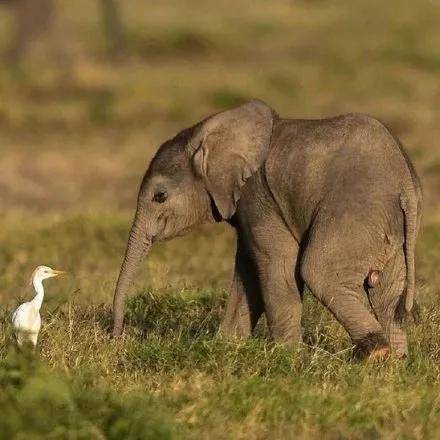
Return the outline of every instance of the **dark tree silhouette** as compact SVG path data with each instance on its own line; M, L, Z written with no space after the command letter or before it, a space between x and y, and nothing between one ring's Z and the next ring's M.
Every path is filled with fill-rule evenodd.
M14 15L14 33L10 47L7 54L9 61L14 64L18 63L23 59L27 52L31 43L35 40L47 34L51 31L53 25L55 12L54 0L18 0L12 1L10 0L4 3L9 4Z
M50 35L54 28L55 15L56 11L55 0L0 0L0 4L6 5L10 7L14 18L14 27L11 42L6 54L9 62L13 64L19 64L25 57L32 43L36 40L44 37L49 36L51 49L53 53L61 64L70 64L67 60L62 47L62 42L57 39L56 35ZM120 11L120 4L118 0L99 0L101 5L102 17L104 29L109 46L109 50L113 56L120 57L124 55L126 51L125 38L123 24Z
M102 6L104 27L110 47L110 50L112 54L118 57L123 56L126 50L125 39L122 20L120 11L119 2L116 0L100 0Z

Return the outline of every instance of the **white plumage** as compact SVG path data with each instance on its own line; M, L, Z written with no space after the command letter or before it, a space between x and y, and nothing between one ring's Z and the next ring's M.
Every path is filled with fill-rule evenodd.
M43 281L46 279L59 276L67 272L52 269L46 266L38 266L33 273L31 281L36 293L35 297L30 301L22 304L13 312L12 319L12 323L18 345L21 345L26 342L29 342L36 346L41 325L40 309L44 298L44 292Z

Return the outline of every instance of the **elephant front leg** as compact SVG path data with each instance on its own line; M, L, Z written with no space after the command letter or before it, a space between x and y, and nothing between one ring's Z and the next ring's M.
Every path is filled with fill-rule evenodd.
M302 297L301 290L298 286L295 279L294 274L295 261L291 259L273 257L272 259L267 261L260 270L261 282L266 316L269 329L273 339L284 344L288 347L293 347L299 343L302 339L301 325L302 309Z
M251 259L247 254L242 244L239 240L237 247L234 274L230 295L226 305L225 315L220 327L220 334L232 338L246 338L250 337L264 309L258 277L255 266Z

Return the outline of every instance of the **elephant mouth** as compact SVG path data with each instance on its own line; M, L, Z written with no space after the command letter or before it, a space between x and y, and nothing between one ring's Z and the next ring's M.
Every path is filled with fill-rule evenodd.
M197 225L192 225L190 226L184 227L184 228L174 232L171 234L167 234L166 231L163 234L159 233L151 237L151 243L153 244L155 243L166 242L176 237L179 237L185 235L193 230Z
M215 222L218 223L222 221L223 221L223 219L220 213L217 208L215 203L212 197L210 195L210 200L211 210L212 216Z

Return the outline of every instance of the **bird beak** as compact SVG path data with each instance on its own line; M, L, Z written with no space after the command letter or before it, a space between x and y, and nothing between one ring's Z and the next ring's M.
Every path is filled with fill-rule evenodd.
M59 276L66 275L69 273L65 271L55 270L53 270L53 276L55 277Z

